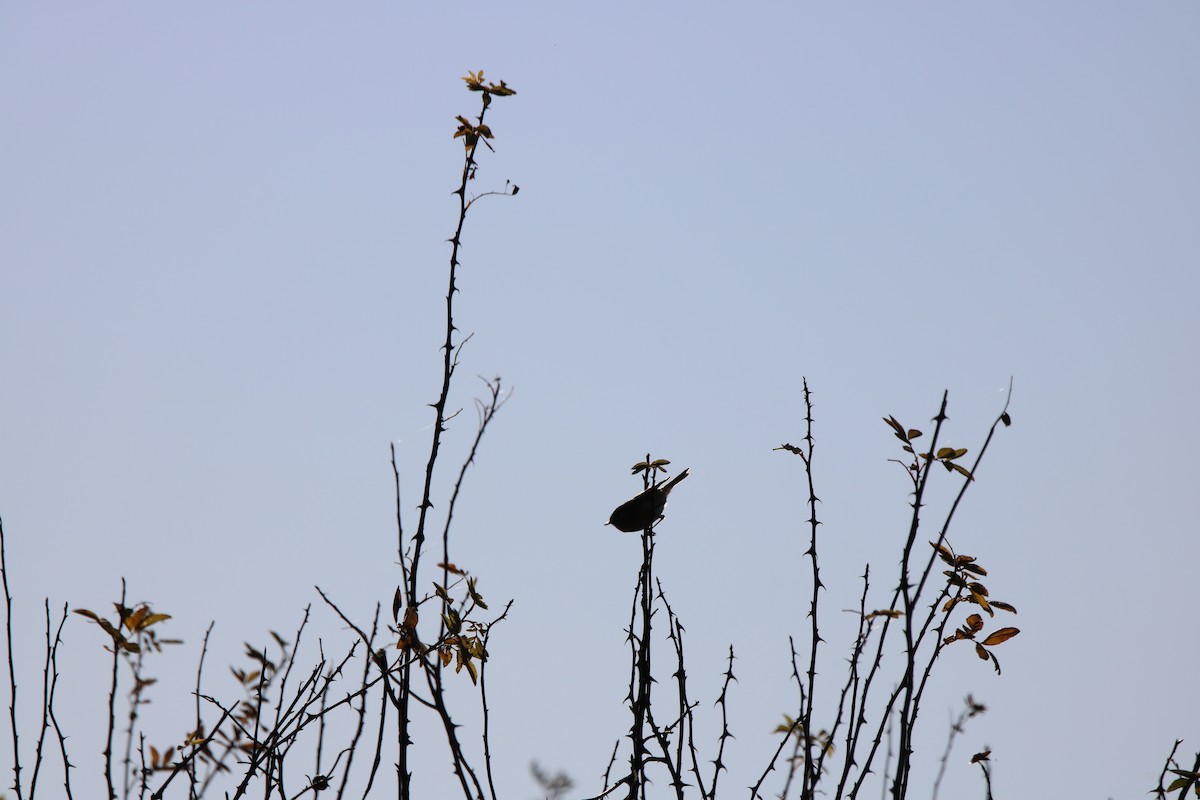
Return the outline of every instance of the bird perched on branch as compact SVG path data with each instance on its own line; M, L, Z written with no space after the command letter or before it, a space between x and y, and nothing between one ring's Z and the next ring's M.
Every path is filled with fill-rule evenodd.
M689 469L686 468L674 478L664 483L650 487L618 507L612 513L608 523L623 532L634 532L648 528L662 518L669 492L680 482L689 475Z

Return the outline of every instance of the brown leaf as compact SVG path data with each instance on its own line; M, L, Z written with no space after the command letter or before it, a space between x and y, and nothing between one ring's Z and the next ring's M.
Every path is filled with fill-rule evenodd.
M943 561L952 566L955 566L955 559L953 553L949 549L944 546L931 541L929 544L936 550Z
M113 639L116 643L125 643L125 637L112 623L105 619L101 618L97 618L97 622L103 630L105 630Z
M989 603L986 598L979 594L971 591L971 600L981 606L990 615L995 615L992 611Z
M989 646L997 645L1014 637L1020 633L1019 629L1012 627L1007 627L995 631L990 634L983 640L982 644Z

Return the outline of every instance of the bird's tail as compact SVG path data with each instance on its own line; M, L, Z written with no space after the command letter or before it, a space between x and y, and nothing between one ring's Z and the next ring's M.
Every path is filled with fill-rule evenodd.
M687 477L688 477L690 468L686 468L678 474L678 475L659 487L659 491L665 494L670 491L673 487Z

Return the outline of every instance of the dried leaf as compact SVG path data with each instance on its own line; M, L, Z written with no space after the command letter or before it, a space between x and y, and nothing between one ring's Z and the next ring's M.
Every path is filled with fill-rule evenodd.
M993 646L1004 642L1014 637L1020 633L1019 629L1012 627L1007 627L995 631L990 634L983 640L982 644L988 646Z
M946 547L931 541L929 543L936 550L943 561L952 566L955 566L955 558L952 552Z
M989 603L986 598L979 594L971 591L971 600L981 606L990 615L995 615L992 611Z

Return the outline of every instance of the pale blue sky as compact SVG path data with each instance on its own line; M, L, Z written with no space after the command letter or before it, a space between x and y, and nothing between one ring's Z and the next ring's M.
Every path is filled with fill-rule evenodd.
M1144 797L1175 737L1199 750L1194 522L1200 221L1200 5L1164 3L527 3L479 6L386 3L10 4L0 10L0 497L21 632L36 647L41 597L101 611L128 577L133 598L155 601L188 646L164 657L157 703L145 719L167 740L183 732L169 697L189 692L202 630L215 618L209 687L234 693L222 667L269 630L292 631L318 583L361 618L397 584L388 442L398 442L407 509L415 505L436 391L444 277L460 154L452 117L477 110L459 77L476 68L520 91L488 112L498 153L484 156L478 190L520 184L519 197L480 202L466 230L458 324L475 335L464 355L445 467L455 465L473 428L474 375L500 375L517 389L489 435L460 512L455 560L478 574L488 600L516 599L510 621L494 633L491 671L502 792L530 798L529 759L572 773L582 796L595 792L613 740L627 728L623 637L638 545L600 525L635 488L626 468L647 450L691 468L660 531L659 569L690 634L692 689L712 700L729 643L739 655L730 789L756 779L780 716L793 704L786 636L804 628L799 462L770 449L801 437L800 378L815 389L830 647L823 675L836 684L864 560L871 560L882 606L906 526L906 486L883 415L923 428L950 389L949 443L976 450L1014 377L1013 426L996 439L951 539L991 569L993 594L1017 605L1022 635L1002 648L1002 678L964 649L938 664L945 689L926 703L926 753L940 754L948 713L969 690L991 710L970 725L943 796L983 796L969 752L991 746L998 797ZM81 773L95 773L103 675L98 634L78 619L68 627L67 699ZM331 648L348 638L320 607L315 628Z

